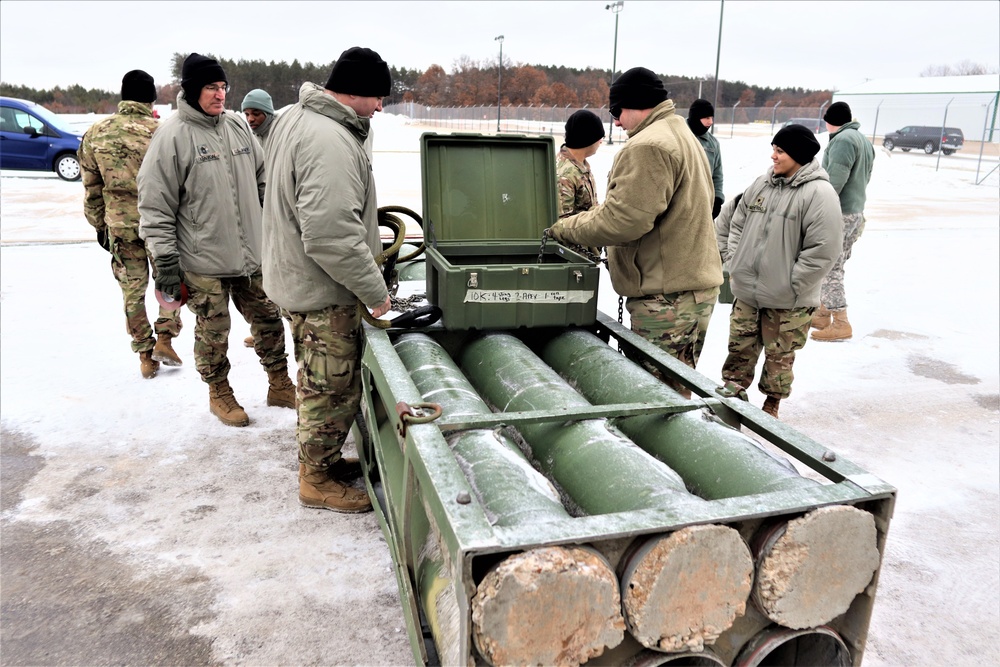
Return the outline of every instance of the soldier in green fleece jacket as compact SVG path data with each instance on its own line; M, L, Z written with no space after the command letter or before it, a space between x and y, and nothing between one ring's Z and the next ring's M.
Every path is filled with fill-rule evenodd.
M822 167L828 172L831 185L839 195L843 224L843 250L823 283L821 295L822 305L812 318L812 327L818 330L812 333L813 340L826 341L851 339L853 333L847 314L847 304L844 286L844 270L846 261L851 257L852 248L864 229L864 209L867 185L870 180L874 158L874 150L871 143L859 130L860 124L852 119L850 107L845 102L834 102L824 116L830 136L822 161Z
M714 189L709 166L701 145L680 116L658 76L649 69L638 67L623 73L611 86L608 103L616 125L625 129L630 138L614 158L604 203L588 211L558 220L548 231L557 240L589 246L607 246L608 266L614 290L626 299L632 330L691 367L696 367L723 278L721 261L715 239L712 216Z

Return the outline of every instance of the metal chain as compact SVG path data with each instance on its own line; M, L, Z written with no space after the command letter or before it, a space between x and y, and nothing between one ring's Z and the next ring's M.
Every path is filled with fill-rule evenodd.
M541 239L540 249L538 255L537 263L543 263L543 258L547 242L549 237L543 230L543 232Z
M391 310L401 313L416 309L421 302L426 301L426 293L419 293L406 297L398 298L394 296L390 296Z

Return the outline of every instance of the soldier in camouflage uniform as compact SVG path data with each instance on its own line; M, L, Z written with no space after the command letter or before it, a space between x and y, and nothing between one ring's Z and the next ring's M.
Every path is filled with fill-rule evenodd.
M158 122L154 119L151 106L157 95L153 77L140 70L132 70L122 80L122 99L114 115L92 125L84 135L78 153L85 191L84 210L87 220L96 230L99 244L111 254L112 271L122 290L127 330L132 338L131 348L140 356L140 373L148 379L156 376L161 362L169 367L183 364L172 348L172 339L178 335L182 327L179 311L159 308L159 316L151 328L147 314L145 298L148 287L151 262L144 243L138 234L139 220L136 177Z
M163 294L180 299L183 284L189 291L188 308L196 314L194 352L196 368L209 389L209 409L224 425L244 427L251 422L229 383L228 341L231 328L230 301L249 324L258 358L268 377L266 405L295 409L295 388L289 377L284 328L279 310L263 292L260 260L262 199L265 186L263 152L243 117L225 109L229 80L217 60L193 52L184 61L176 112L157 129L138 175L140 232L151 252L156 268L156 286Z
M561 242L607 246L608 268L615 292L627 298L632 330L691 367L695 366L704 343L708 324L724 278L712 221L713 185L704 150L679 116L659 77L653 71L638 66L622 74L609 89L609 104L615 124L626 129L629 139L614 159L604 203L590 210L559 219L547 232ZM685 395L688 391L675 382L673 386Z
M388 291L375 259L382 249L378 227L378 206L368 147L371 117L382 108L382 98L391 91L391 75L387 63L372 49L352 47L340 55L324 88L308 81L300 87L299 101L276 120L265 161L269 179L264 201L263 273L265 293L289 315L298 366L298 422L299 502L306 507L343 512L363 512L372 508L367 492L350 484L360 471L357 460L347 461L340 454L361 401L361 325L359 308L369 307L376 318L386 313L391 307Z
M844 285L844 271L846 262L851 257L853 245L862 235L865 220L863 213L866 200L866 189L871 177L874 158L874 150L871 143L860 131L860 122L852 120L851 108L845 102L834 102L823 117L829 132L829 140L822 159L822 166L828 172L831 184L839 195L844 233L844 241L841 255L825 279L821 291L821 306L812 319L812 339L820 341L846 340L852 337L853 331L847 315L847 303Z
M557 180L560 210L559 217L564 217L589 210L597 205L596 184L587 159L595 154L603 141L605 134L603 124L597 115L588 110L579 110L570 116L565 125L565 142L560 148L556 164Z
M732 290L736 300L730 317L729 353L721 371L727 393L745 398L762 350L766 356L758 388L766 396L763 409L777 419L779 402L790 395L796 351L805 345L812 317L820 299L820 284L838 257L842 241L839 198L815 157L820 147L812 131L802 125L789 125L773 137L772 167L744 192L734 210L724 206L724 216L733 215L728 227L719 219L719 248L729 265Z

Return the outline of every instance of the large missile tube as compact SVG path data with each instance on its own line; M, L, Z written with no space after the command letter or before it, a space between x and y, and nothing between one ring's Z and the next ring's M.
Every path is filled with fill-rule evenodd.
M733 528L717 525L692 526L638 543L629 555L622 579L623 607L630 632L643 645L664 650L700 649L711 643L743 613L752 578L752 566L747 545ZM554 478L577 506L590 515L654 508L675 509L678 504L705 503L687 491L679 475L638 448L602 418L566 423L555 421L519 424L517 428L542 470ZM461 353L462 367L470 381L499 412L509 412L587 407L588 403L514 335L492 332L469 342Z
M605 646L616 646L623 638L624 626L617 580L607 560L591 549L551 546L509 556L493 568L479 585L472 603L473 638L480 653L493 664L578 664L604 652ZM563 520L570 518L551 483L530 465L510 437L495 429L470 429L444 434L494 526ZM401 336L393 345L424 400L440 404L445 421L492 414L444 349L427 335L415 333ZM432 539L419 561L436 563L430 570L435 575L420 583L421 597L437 606L439 600L448 598L443 582L437 545ZM444 632L434 618L430 624L437 634ZM549 606L559 605L560 614L552 614Z
M821 508L802 517L769 525L754 544L757 564L753 601L773 621L794 629L816 627L845 612L853 598L867 586L879 564L874 517L869 513L845 506ZM818 484L795 471L787 461L770 454L750 438L700 411L616 418L613 423L643 449L670 465L700 497L712 499L785 491L791 492ZM555 337L545 345L541 357L587 399L597 405L637 401L676 401L678 394L590 332L572 329Z

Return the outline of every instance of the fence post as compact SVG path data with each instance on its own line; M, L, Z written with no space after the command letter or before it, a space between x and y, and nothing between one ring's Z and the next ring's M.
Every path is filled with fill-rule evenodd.
M772 110L772 115L771 134L774 135L775 116L777 107L782 103L780 99L774 106Z
M984 120L984 128L980 143L981 144L979 158L977 164L977 170L975 184L979 186L982 182L979 178L980 169L983 155L984 147L987 140L987 129L991 113L990 109L995 103L998 96L994 96L986 106L986 112ZM996 166L982 179L984 180L998 168L1000 168L1000 165Z
M733 133L735 122L736 108L739 106L740 102L739 100L733 107L733 116L731 122L731 138L733 138Z
M873 146L875 143L876 131L879 113L881 105L884 101L884 100L880 100L879 104L876 109L876 114L873 126L872 133L872 141Z
M945 128L948 112L950 105L954 100L953 97L946 106L942 123L939 142L938 143L938 154L935 171L938 172L941 156L945 150L943 146L945 135Z

